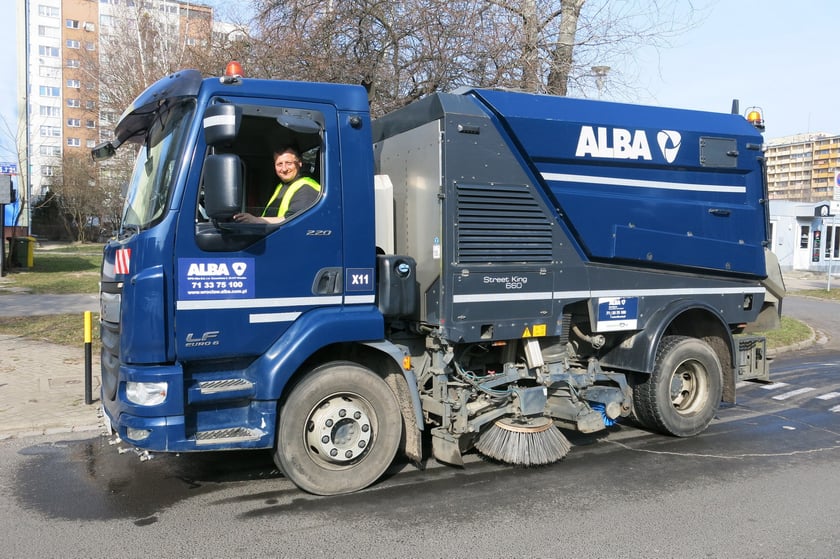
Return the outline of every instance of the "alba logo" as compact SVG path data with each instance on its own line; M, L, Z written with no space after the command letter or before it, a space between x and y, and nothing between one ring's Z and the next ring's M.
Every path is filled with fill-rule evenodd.
M669 163L673 163L677 157L681 144L681 135L679 132L671 130L663 130L657 133L657 141L660 149L665 159Z
M649 161L653 159L646 132L642 130L632 130L617 128L582 126L580 131L575 153L578 158L587 156L614 159L639 159ZM678 155L681 144L681 133L671 130L663 130L657 133L657 141L661 152L668 163L673 163Z
M236 262L232 263L232 268L234 272L237 276L242 276L246 270L247 268L247 264L243 262Z
M575 154L578 157L590 156L614 159L635 159L652 160L647 137L644 130L630 130L619 128L610 129L605 127L582 126L580 132Z

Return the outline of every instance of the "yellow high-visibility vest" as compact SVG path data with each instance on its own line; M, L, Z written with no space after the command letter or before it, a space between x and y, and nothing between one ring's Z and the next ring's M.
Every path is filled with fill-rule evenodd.
M307 186L313 188L316 192L320 192L320 183L309 177L299 177L289 185L280 202L277 213L277 217L284 217L289 208L292 199L295 193L302 187ZM285 184L281 183L277 185L273 194L267 203L261 217L265 217L271 205L275 200Z

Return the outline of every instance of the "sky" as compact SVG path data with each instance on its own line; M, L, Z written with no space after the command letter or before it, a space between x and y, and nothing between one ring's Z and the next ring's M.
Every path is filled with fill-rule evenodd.
M644 53L645 65L639 82L647 88L649 98L640 97L639 101L650 104L724 112L730 112L733 97L739 99L742 114L749 105L763 108L766 126L765 137L769 139L807 132L825 132L833 135L840 134L840 111L836 102L840 88L840 42L837 37L840 18L840 3L835 0L718 0L711 5L709 14L694 29L675 41L672 48L660 50L658 61L652 53Z
M840 85L840 42L837 29L840 22L840 2L833 0L707 0L699 3L707 7L706 14L693 29L673 41L671 46L659 50L643 49L637 54L638 89L628 95L624 92L612 91L608 83L601 98L729 113L733 97L739 99L742 113L747 107L757 106L763 109L766 126L765 137L769 139L806 132L824 132L840 135L840 112L835 103ZM16 73L7 72L7 78L0 81L0 115L5 122L15 122ZM12 142L3 126L0 130L0 163L13 157ZM17 12L14 18L0 18L0 36L10 37L16 33L16 20L23 15ZM2 67L12 68L17 62L15 50L7 43L0 53ZM13 0L0 0L3 5L10 5ZM204 1L210 5L224 2ZM15 6L24 2L14 0Z

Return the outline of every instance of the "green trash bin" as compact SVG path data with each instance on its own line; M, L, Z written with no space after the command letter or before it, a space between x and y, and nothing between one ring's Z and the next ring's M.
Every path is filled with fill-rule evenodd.
M34 255L35 239L32 237L13 237L12 242L11 258L13 266L31 268L34 266Z

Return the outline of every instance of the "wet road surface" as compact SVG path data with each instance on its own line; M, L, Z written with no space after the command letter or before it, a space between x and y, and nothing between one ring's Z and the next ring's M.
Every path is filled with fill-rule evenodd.
M497 465L472 457L463 469L428 464L428 468L399 467L380 483L358 494L335 497L315 497L299 491L276 470L269 451L160 455L144 462L132 451L122 453L104 437L0 443L4 496L0 508L0 525L13 522L16 528L6 539L6 551L16 554L83 556L112 553L122 556L373 556L472 556L713 557L833 557L840 535L836 521L840 506L840 353L818 349L775 360L771 370L775 385L739 385L739 404L723 407L709 429L697 438L677 439L646 432L630 424L618 425L597 436L572 436L573 450L563 462L546 467L525 469Z

